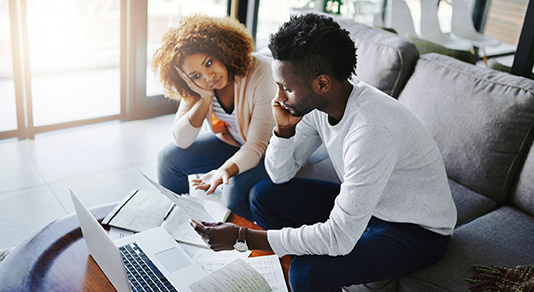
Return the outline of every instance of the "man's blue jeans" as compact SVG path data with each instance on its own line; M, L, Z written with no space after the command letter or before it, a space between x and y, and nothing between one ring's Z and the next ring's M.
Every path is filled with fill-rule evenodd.
M388 222L372 217L366 229L354 248L350 253L344 256L311 255L295 256L290 266L289 275L290 284L293 292L306 291L341 291L341 287L371 282L398 277L430 265L440 259L445 252L448 244L449 236L443 236L425 229L415 224ZM266 179L259 182L251 189L251 209L255 222L264 229L280 229L284 227L298 227L304 224L309 225L327 220L334 205L334 201L340 190L340 184L308 179L295 178L286 183L277 185Z
M160 184L178 194L189 192L189 186L187 176L190 174L205 173L218 168L229 158L237 152L240 148L228 144L220 140L212 132L207 132L199 135L193 144L186 149L180 149L171 143L162 149L159 154L158 161L158 179ZM230 178L228 185L224 185L222 192L222 203L226 205L231 211L247 219L252 220L249 204L249 192L252 186L260 180L267 177L264 165L263 159L261 159L257 166L245 172Z

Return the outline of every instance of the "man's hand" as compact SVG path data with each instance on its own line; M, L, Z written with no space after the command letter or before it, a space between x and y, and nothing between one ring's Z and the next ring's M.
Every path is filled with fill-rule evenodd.
M285 138L291 138L295 133L295 128L297 124L301 121L302 117L296 117L290 114L289 110L285 109L282 103L275 98L272 102L272 106L273 116L276 123L275 132L277 136Z
M199 223L191 219L190 222L191 225L194 229L202 238L208 245L212 250L216 251L229 250L233 250L238 236L238 232L240 227L232 223L224 223L220 222L216 223L209 223L203 221Z
M228 184L230 175L226 170L221 169L217 169L209 172L201 176L200 178L192 180L192 186L196 189L201 189L206 191L206 195L213 193L220 184Z

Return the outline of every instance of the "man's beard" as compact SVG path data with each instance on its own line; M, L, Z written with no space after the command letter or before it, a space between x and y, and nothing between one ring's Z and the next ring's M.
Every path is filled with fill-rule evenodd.
M310 94L305 97L306 102L303 102L299 105L297 105L298 108L291 106L286 105L290 114L295 117L301 117L307 114L312 111L318 107L318 103L317 101L321 98L317 95L313 94Z

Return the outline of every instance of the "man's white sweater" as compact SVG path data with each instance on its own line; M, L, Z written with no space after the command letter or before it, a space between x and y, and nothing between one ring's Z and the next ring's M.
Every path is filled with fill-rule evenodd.
M280 256L287 254L298 255L310 254L335 256L348 254L355 246L372 216L386 221L412 223L442 235L451 235L456 222L456 209L452 198L440 152L431 136L417 118L393 98L356 79L340 123L330 126L327 113L315 110L304 116L297 126L295 136L287 139L273 135L267 148L265 162L268 174L274 183L283 183L293 178L304 162L323 142L341 182L341 189L327 222L302 227L268 231L268 240L274 252Z

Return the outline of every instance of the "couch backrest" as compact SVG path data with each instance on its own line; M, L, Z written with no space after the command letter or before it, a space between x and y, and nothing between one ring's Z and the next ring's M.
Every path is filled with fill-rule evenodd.
M359 79L371 85L396 98L399 94L412 73L419 56L419 52L413 43L408 40L397 35L383 30L358 23L351 19L338 16L328 15L338 22L340 26L348 31L357 48L357 67L356 74Z
M511 197L511 203L516 206L534 216L534 144L532 144L525 163L520 173L518 182L516 187Z
M504 202L512 185L516 180L532 141L532 136L534 121L534 81L529 79L472 65L446 56L435 54L421 55L413 74L399 97L399 101L411 110L423 123L435 139L443 157L448 175L451 179L476 192L484 195L500 203Z

